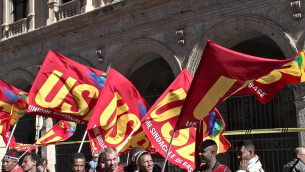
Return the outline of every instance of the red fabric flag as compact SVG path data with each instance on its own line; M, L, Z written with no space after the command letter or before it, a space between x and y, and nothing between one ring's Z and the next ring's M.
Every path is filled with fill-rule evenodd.
M93 142L89 142L91 150L92 156L96 154L102 153L100 152L102 151L98 151L97 148L94 143L90 135L89 133L88 136L89 141L91 141Z
M292 61L285 63L281 64L278 69L273 70L272 72L267 75L260 78L248 84L248 86L243 89L235 94L235 95L242 94L255 94L257 99L258 100L262 103L266 103L270 101L277 93L289 84L293 83L297 83L304 82L305 80L304 68L305 62L304 57L304 51L300 50L297 55L293 58L291 59Z
M147 113L143 119L142 127L155 149L165 158L168 147L181 110L193 78L191 74L185 68L174 81L160 97ZM195 166L194 162L195 158L195 149L196 131L194 127L189 128L176 131L169 154L168 159L171 163L178 165L181 169L192 172ZM226 152L230 148L230 144L222 134L225 128L224 122L221 116L214 113L207 117L212 117L203 119L204 125L202 125L201 137L198 137L201 141L207 139L214 139L219 148L219 153Z
M101 75L105 75L106 73L80 64L70 59L52 51L49 51L43 64L34 82L29 94L29 109L26 113L37 115L76 122L82 124L87 124L91 116L101 90L106 79Z
M74 122L61 120L55 125L46 133L32 145L22 144L18 143L15 147L19 152L23 152L28 150L31 151L35 150L38 147L42 147L57 143L57 142L64 141L70 138L74 133L76 129L76 123Z
M194 126L202 119L208 115L214 108L236 92L245 87L253 81L269 73L280 65L292 61L291 59L287 60L277 60L261 58L244 54L230 50L208 41L201 60L197 69L188 94L185 101L185 104L182 109L175 130L181 129Z
M140 128L140 124L141 116L144 116L149 106L145 100L141 96L131 82L119 73L113 69L110 69L107 79L97 102L98 106L94 111L88 125L87 129L90 136L93 140L98 150L99 151L103 151L104 148L109 147L113 147L120 149L123 143L131 133L134 129L136 132L130 141L122 148L120 152L125 152L131 147L140 147L145 150L150 148L150 144L149 140L145 136L144 131Z
M15 124L18 119L22 117L25 113L27 109L27 104L25 100L26 100L28 93L27 93L16 88L8 84L2 80L0 78L0 134L4 133L9 130L9 128Z

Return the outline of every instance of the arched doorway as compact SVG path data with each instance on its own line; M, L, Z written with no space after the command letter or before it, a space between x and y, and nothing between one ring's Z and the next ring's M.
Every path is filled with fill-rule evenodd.
M174 74L170 66L164 58L159 55L155 53L148 53L141 58L131 69L129 75L129 79L149 104L151 107L155 102L164 92L172 82L175 78ZM164 162L164 158L161 155L157 154L153 154L152 156L154 163L158 163L161 167ZM179 167L178 167L173 164L167 162L166 167L166 171L180 171Z
M266 104L262 104L257 101L254 95L233 96L227 99L224 103L220 105L223 109L223 114L226 124L226 130L230 131L235 130L248 130L255 129L278 128L293 128L297 127L297 121L294 102L293 90L288 86L278 93L276 97ZM235 149L238 142L244 140L251 140L254 144L256 148L256 152L259 156L262 162L265 171L281 171L284 164L292 158L292 153L295 148L298 147L298 137L297 133L291 133L287 134L269 134L245 135L227 136L226 138L231 142L232 146L228 153L226 160L224 158L225 163L229 165L233 171L236 171L238 167L238 162ZM229 48L235 51L256 56L273 59L285 59L285 56L278 45L271 39L267 36L262 34L258 34L255 36L242 41L236 41L236 45L232 44Z

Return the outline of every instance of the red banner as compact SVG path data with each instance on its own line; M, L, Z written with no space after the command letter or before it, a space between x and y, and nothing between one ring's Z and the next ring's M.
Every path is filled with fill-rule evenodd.
M181 73L160 97L151 108L143 119L142 127L155 149L165 158L168 147L181 110L182 106L183 105L193 77L185 68ZM168 161L177 165L182 169L192 172L195 166L194 162L196 133L194 126L189 128L176 131L168 157ZM226 140L222 134L224 130L225 126L221 116L219 115L211 114L212 119L206 118L204 119L205 125L201 126L203 130L201 140L210 139L214 139L218 145L220 153L226 152L230 148L230 143Z
M144 116L149 106L134 87L130 81L113 69L110 69L108 76L103 89L97 103L99 108L95 109L91 118L88 124L87 130L89 134L93 140L96 146L99 151L103 151L104 148L109 147L114 147L118 149L122 148L121 151L119 152L125 152L131 147L140 147L145 150L149 148L150 144L149 140L145 136L144 131L140 128L140 124L141 116ZM133 130L137 131L132 138L122 149L123 143L131 133Z
M247 86L251 82L269 73L273 70L278 68L279 65L292 61L291 59L287 60L278 60L255 57L230 50L208 41L201 60L197 69L188 94L185 101L185 105L182 109L175 130L181 129L194 126L202 119L209 115L209 114L214 108L236 92Z
M80 64L70 59L52 51L49 51L43 64L33 84L29 94L29 109L26 113L37 115L63 120L72 121L82 124L87 124L90 118L105 80L102 76L106 73Z
M258 100L262 103L266 103L270 101L277 93L289 84L294 83L298 83L303 82L305 81L304 66L305 65L304 58L304 51L300 50L296 56L292 59L293 61L286 63L281 64L279 68L274 70L269 74L258 79L252 82L246 87L240 91L235 94L250 94L252 93L256 95L257 100Z

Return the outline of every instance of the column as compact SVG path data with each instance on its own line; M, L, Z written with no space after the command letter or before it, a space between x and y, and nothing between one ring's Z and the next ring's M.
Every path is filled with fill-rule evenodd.
M6 39L7 38L8 26L9 21L9 17L8 13L9 15L8 9L9 11L9 0L3 0L3 4L2 8L3 6L2 11L3 9L2 15L3 19L3 23L1 23L2 39Z
M305 83L302 83L298 84L292 84L288 85L292 88L293 88L295 100L295 104L297 119L297 127L300 128L305 128ZM299 137L299 146L305 146L305 134L304 132L300 132L298 133Z
M57 4L56 0L49 0L47 6L48 4L48 12L49 10L48 16L49 16L47 20L47 25L49 25L55 23L57 20L55 16L55 9Z
M29 13L27 17L29 26L28 32L29 31L35 30L35 0L30 0L28 1L29 5Z
M94 0L86 0L86 4L84 8L86 10L83 12L86 12L94 10L93 1Z
M56 157L55 145L49 145L47 146L42 148L41 155L43 157L47 157L48 161L48 166L50 169L50 171L55 171ZM52 118L47 118L47 120L46 118L44 122L45 126L42 128L42 132L41 135L45 134L48 131L53 127L53 122Z

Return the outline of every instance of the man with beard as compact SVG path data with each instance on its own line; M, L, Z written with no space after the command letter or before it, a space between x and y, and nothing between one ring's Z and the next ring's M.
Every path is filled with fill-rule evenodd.
M40 159L39 155L38 155L35 153L26 153L23 159L22 167L24 171L25 172L39 172L38 168L37 170L37 166L38 164Z
M15 149L10 149L12 150L8 150L5 155L2 162L2 166L3 170L2 172L23 172L22 168L21 167L20 168L18 164L19 158L19 152Z
M124 172L124 168L120 166L118 166L118 155L115 148L111 147L104 149L104 153L105 152L103 159L104 159L105 167L105 171L103 172Z
M231 170L226 166L219 163L216 158L217 150L217 144L212 140L205 140L200 144L199 151L199 155L201 162L202 163L206 163L200 167L198 167L193 171L196 172L231 172Z

